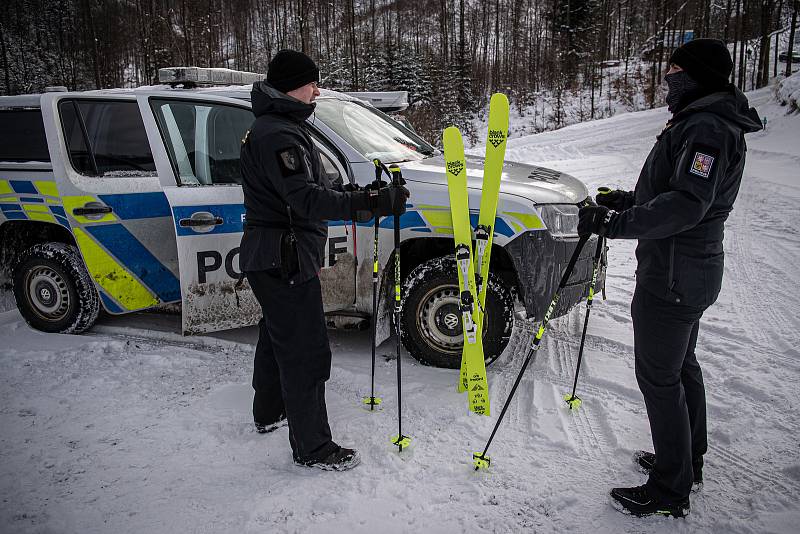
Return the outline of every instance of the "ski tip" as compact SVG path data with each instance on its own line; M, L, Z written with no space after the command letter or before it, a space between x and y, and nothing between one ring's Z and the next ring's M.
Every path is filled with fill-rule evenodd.
M483 469L487 469L490 465L491 461L489 457L484 454L475 452L477 453L473 453L473 464L476 471Z
M493 94L490 100L490 107L495 105L501 104L507 107L509 106L508 97L503 93L498 93Z
M458 142L462 142L462 135L458 127L454 126L450 126L445 128L443 132L443 140L457 140Z
M567 404L570 410L576 410L582 405L582 401L579 397L570 395L571 394L567 394L563 396L563 398Z
M401 452L409 447L411 443L411 438L407 436L401 435L392 436L391 441L392 444L398 447L400 453Z

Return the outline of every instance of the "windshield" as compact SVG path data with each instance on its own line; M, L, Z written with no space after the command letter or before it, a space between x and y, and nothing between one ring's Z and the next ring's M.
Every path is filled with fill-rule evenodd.
M357 151L369 160L377 158L386 163L394 163L424 159L435 154L436 150L412 131L379 111L357 102L334 99L319 99L317 103L315 113L330 128Z

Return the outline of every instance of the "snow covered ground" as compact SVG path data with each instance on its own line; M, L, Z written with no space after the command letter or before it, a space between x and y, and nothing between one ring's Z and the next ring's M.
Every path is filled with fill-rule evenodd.
M473 472L470 454L482 448L522 361L507 356L489 369L493 418L466 415L466 398L455 392L456 372L420 366L404 358L404 431L414 438L414 448L399 455L387 442L396 429L393 339L381 345L376 382L385 401L381 412L368 413L359 404L369 387L369 336L363 332L330 331L335 361L327 397L334 439L360 449L364 464L347 473L326 473L293 466L285 429L263 436L251 429L249 382L256 331L248 329L182 339L177 317L146 314L104 320L89 335L47 335L29 329L14 308L0 314L0 532L554 532L797 532L800 516L799 319L795 279L800 257L798 219L800 196L800 117L775 104L771 90L751 92L751 101L768 120L768 131L749 136L748 162L738 202L727 226L724 293L702 320L697 352L707 383L711 449L706 457L705 488L692 498L692 514L685 520L629 518L610 508L607 494L612 485L636 485L645 479L630 462L633 450L651 447L645 409L635 381L629 305L634 285L634 242L612 242L606 301L596 302L579 389L584 404L577 413L567 410L561 397L571 386L584 308L554 321L490 451L493 461L490 471ZM603 185L633 188L641 164L668 116L665 109L626 114L509 142L508 158L555 167L582 178L591 189Z

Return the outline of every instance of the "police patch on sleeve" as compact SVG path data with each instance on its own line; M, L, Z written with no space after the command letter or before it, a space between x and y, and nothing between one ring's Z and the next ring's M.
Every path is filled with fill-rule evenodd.
M296 147L290 147L276 151L276 153L279 167L283 176L285 177L299 174L302 164L300 155Z
M693 160L689 172L703 178L709 178L715 160L714 156L700 152L695 152Z
M693 175L698 176L704 179L710 179L713 175L715 167L719 165L718 161L720 153L718 148L702 143L695 143L691 145L687 155L688 163L688 169L685 171Z

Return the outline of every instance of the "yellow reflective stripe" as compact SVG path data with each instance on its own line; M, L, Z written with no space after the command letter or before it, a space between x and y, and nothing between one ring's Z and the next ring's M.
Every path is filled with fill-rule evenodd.
M88 269L93 278L106 292L120 303L126 310L136 310L158 305L158 299L143 285L137 280L121 265L103 249L81 228L74 228L73 232Z
M545 228L540 218L536 215L531 213L509 212L502 212L505 214L510 215L516 218L524 224L527 229L536 229Z
M3 197L5 198L0 198L0 203L17 203L19 202L19 198L15 197Z
M34 185L40 194L53 197L58 197L59 195L57 185L54 181L33 181Z
M401 288L399 284L395 285L395 299L396 301L400 301L401 299Z
M516 232L523 232L524 230L524 228L520 225L514 221L508 221Z
M592 287L590 287L588 300L593 300L594 294L594 288Z
M421 212L428 224L433 227L448 227L452 228L452 219L450 211L441 209L433 210L422 209Z
M55 216L49 213L33 212L28 212L27 214L29 219L32 220L46 222L51 222L55 223L56 221Z
M378 273L379 271L379 263L377 260L373 262L375 263L374 264L373 269L374 273Z
M73 209L84 206L87 202L96 202L99 200L92 196L64 196L62 199L65 210L69 215L73 216L76 221L82 224L91 224L101 222L112 222L118 220L116 216L112 213L106 214L101 218L95 219L88 219L84 216L75 216L72 212Z
M28 213L33 212L38 212L49 213L49 209L46 205L42 204L23 204L22 209Z
M0 180L0 195L5 194L14 194L14 192L11 187L7 180Z

